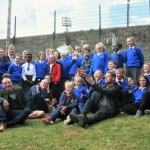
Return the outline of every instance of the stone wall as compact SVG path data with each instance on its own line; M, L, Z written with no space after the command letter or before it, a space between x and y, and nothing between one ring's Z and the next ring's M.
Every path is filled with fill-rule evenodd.
M95 52L94 48L95 44L101 41L106 45L108 53L112 53L112 45L117 42L121 43L123 46L123 51L127 48L126 45L126 41L127 37L133 36L134 37L136 41L136 45L140 47L143 51L145 57L145 61L150 61L150 26L149 25L145 26L136 26L125 28L126 27L118 28L114 28L102 29L101 32L101 36L99 36L99 34L98 30L93 30L93 29L86 31L68 32L66 33L56 34L55 39L53 42L52 35L47 35L24 37L16 38L15 42L16 52L21 54L22 50L24 49L28 49L30 53L32 53L34 57L34 59L37 59L37 53L42 50L44 51L46 48L50 47L55 49L59 46L66 43L71 45L72 46L78 45L82 46L84 44L90 44L92 52ZM0 40L0 47L5 49L5 46L6 40Z

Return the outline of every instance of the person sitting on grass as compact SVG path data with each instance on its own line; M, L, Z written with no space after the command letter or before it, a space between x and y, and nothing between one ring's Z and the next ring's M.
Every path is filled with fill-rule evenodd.
M101 70L97 70L95 71L93 77L94 75L94 82L98 84L105 84L104 76ZM91 86L90 89L90 96L94 91L94 90Z
M67 116L71 113L77 113L78 106L77 104L78 100L77 96L73 93L74 87L74 83L69 81L66 81L65 84L65 90L61 95L59 102L59 107L54 110L53 110L51 114L45 118L42 119L42 123L48 125L52 124L53 123L54 123L57 118L64 118L68 117L67 118L64 122L64 124L68 124L72 122L71 121L69 117Z
M145 75L149 78L148 79L150 83L150 63L145 63L143 67L144 75Z
M145 110L148 109L150 109L150 102L149 100L150 94L149 90L148 92L149 84L148 77L145 75L140 75L138 79L137 86L138 86L133 92L133 103L131 104L126 105L123 107L123 111L126 113L133 115L135 115L136 119L138 117L144 116L142 115L146 114Z
M13 126L17 124L21 124L24 123L30 113L30 109L25 107L27 107L27 100L26 100L24 92L22 88L18 86L17 87L13 87L10 78L6 78L6 77L2 79L2 83L4 90L3 88L0 92L0 132L4 131L7 128Z
M31 111L31 113L28 117L29 119L40 118L44 116L46 112L47 113L52 111L52 105L49 105L50 100L49 97L49 93L47 93L47 90L49 82L48 83L47 79L43 79L39 84L35 85L32 86L28 92L26 96L26 98L29 102Z
M137 87L137 86L134 82L134 81L131 77L127 77L128 87L129 87L128 94L129 104L132 104L133 102L133 95L132 97L133 92Z
M78 115L71 113L68 118L70 118L71 121L77 123L79 126L84 127L88 124L88 125L96 123L101 121L105 119L111 118L117 115L117 107L118 99L120 94L120 90L119 86L115 83L114 82L116 76L112 71L108 71L105 76L105 80L106 84L102 85L100 85L94 82L92 78L86 75L85 76L86 81L92 86L95 90L91 96L86 102L80 114ZM89 113L91 111L93 114L94 115L89 118L87 118L87 113ZM82 73L82 70L81 71Z
M75 86L74 89L74 95L75 93L78 98L78 105L79 111L80 113L86 101L89 97L90 92L89 91L84 85L83 87L83 80L80 76L76 76L74 79Z
M121 107L122 109L123 106L128 104L129 103L128 98L128 91L129 89L127 81L124 77L125 72L123 68L117 68L116 71L116 78L115 82L117 83L121 90L120 96L119 99L118 107Z
M11 75L7 73L5 73L2 75L2 79L7 78L11 79ZM2 84L0 84L0 89L4 89Z

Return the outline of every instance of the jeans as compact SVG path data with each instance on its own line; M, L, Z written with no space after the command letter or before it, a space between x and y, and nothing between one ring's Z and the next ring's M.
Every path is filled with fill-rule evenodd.
M58 108L57 108L54 110L52 112L49 117L54 121L58 118L65 118L71 113L78 114L79 110L76 108L71 109L73 110L66 110L65 115L62 115L60 111L61 111L62 108L60 107Z
M48 104L44 101L44 97L43 99L39 94L35 94L34 98L33 99L30 103L30 108L32 111L41 110L42 110L46 113L50 112L49 111L48 108Z
M27 108L22 110L12 110L6 111L3 106L1 102L0 107L0 122L2 122L6 123L6 127L10 127L17 124L20 124L24 123L25 119L26 120L30 113L30 109Z

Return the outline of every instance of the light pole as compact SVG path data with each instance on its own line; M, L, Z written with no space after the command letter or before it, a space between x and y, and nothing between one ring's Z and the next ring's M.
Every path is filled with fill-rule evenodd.
M129 11L130 5L129 4L130 0L127 0L127 27L129 27Z
M62 17L62 26L66 26L66 33L68 31L68 27L69 27L73 26L71 24L71 18L67 17Z

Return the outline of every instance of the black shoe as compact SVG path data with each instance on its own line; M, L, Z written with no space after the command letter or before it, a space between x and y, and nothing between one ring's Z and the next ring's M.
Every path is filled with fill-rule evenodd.
M72 113L69 115L72 122L78 123L79 122L78 115Z
M85 115L81 114L78 116L78 125L82 127L86 127L85 126L87 123L87 119Z

